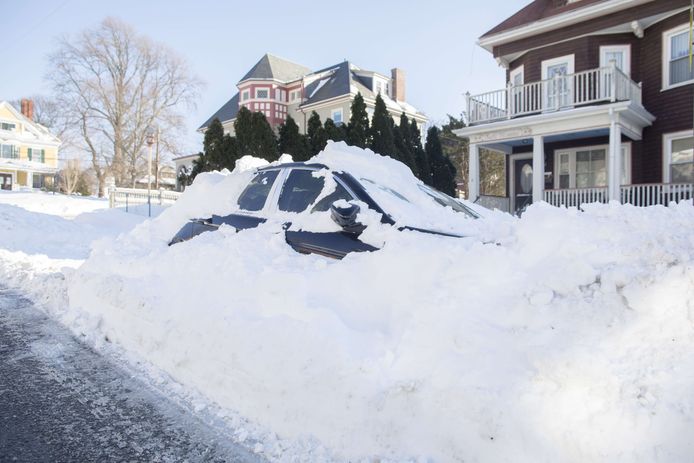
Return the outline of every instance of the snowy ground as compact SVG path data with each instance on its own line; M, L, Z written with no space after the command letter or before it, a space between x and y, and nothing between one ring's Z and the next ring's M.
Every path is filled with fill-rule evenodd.
M640 208L615 205L591 205L583 212L534 204L520 220L498 213L462 225L470 239L457 239L399 231L369 221L370 237L386 243L379 252L351 255L341 262L297 254L286 245L280 226L270 224L236 234L226 227L169 248L166 243L187 218L229 210L248 176L244 173L202 175L175 206L115 238L142 218L115 219L117 211L102 211L66 220L4 205L0 210L4 229L16 223L0 240L0 272L49 307L56 294L69 299L69 308L52 314L98 347L107 339L128 353L174 379L185 390L236 424L235 440L252 440L256 451L272 461L368 460L379 457L381 461L686 462L694 455L694 223L693 206ZM39 246L33 232L23 232L33 224L54 228L65 244ZM110 232L88 250L98 222ZM378 171L394 172L387 160L373 158ZM336 146L335 155L364 157ZM61 271L62 259L69 259L69 268Z

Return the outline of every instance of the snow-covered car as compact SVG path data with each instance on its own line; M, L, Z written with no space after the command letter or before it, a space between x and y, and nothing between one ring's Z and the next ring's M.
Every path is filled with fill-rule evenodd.
M237 199L237 209L228 215L214 215L208 218L191 220L172 238L170 245L186 241L204 232L216 230L223 225L231 226L238 231L257 227L267 221L282 224L288 245L301 253L313 253L340 259L350 252L374 251L379 248L359 238L368 226L387 225L401 231L407 230L463 238L464 232L451 226L451 217L469 219L480 218L479 209L444 194L426 185L412 176L409 170L379 177L379 169L352 173L319 162L277 164L257 169Z

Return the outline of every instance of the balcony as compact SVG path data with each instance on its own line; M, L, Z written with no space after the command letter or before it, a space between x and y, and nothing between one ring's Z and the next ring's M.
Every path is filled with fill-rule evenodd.
M503 89L472 96L467 93L467 117L470 125L482 124L511 119L519 117L603 103L611 103L625 101L631 101L641 107L641 86L635 82L626 74L615 66L605 67L564 75L559 75L554 78L517 86L509 86Z

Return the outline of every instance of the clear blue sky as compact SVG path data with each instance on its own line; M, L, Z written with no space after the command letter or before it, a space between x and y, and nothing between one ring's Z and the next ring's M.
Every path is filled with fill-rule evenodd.
M0 15L0 28L3 32L3 45L0 49L0 61L3 69L0 78L0 100L10 100L34 94L50 93L43 79L47 69L46 55L53 50L55 37L93 27L107 16L118 17L152 38L166 44L187 59L197 74L206 84L197 108L189 117L186 149L198 151L201 138L193 131L234 94L236 82L266 51L317 70L347 59L361 67L389 74L390 68L398 66L406 71L408 100L435 121L443 120L447 113L458 114L464 109L464 93L491 90L503 87L504 74L489 53L476 45L477 37L525 5L531 0L444 1L352 0L348 2L287 1L273 2L202 0L184 2L135 0L104 1L98 0L67 0L43 1L17 0Z

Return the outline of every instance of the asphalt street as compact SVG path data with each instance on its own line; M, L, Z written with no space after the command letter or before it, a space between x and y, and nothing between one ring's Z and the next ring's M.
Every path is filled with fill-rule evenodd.
M204 420L165 397L145 381L83 344L66 329L49 318L20 295L12 291L0 289L0 462L260 462L259 457L228 440L229 430Z

